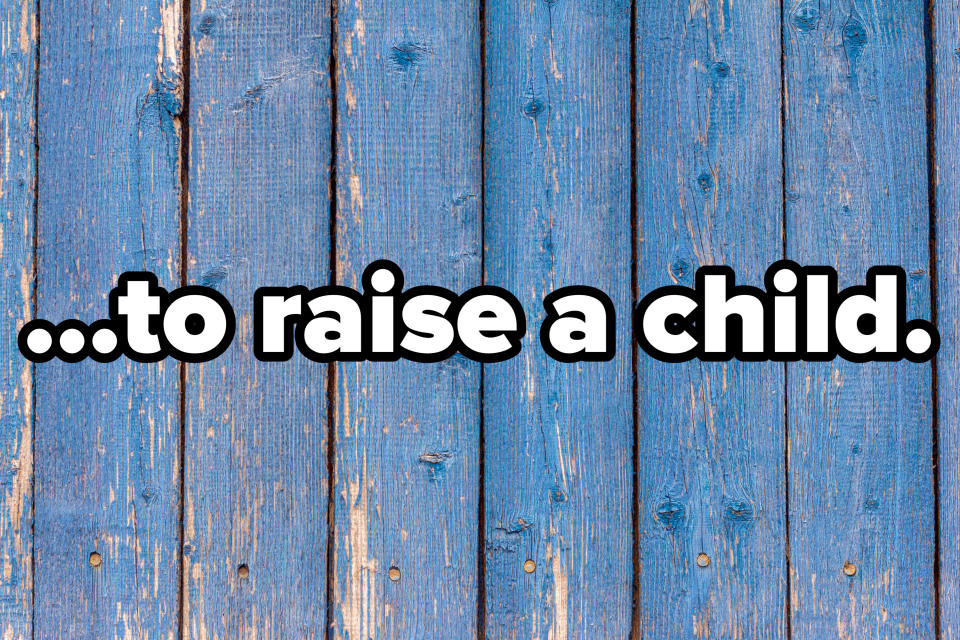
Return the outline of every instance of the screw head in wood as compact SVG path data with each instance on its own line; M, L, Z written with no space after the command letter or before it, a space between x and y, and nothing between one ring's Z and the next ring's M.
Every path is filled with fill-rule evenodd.
M237 574L240 579L245 579L249 577L249 567L245 564L240 564L237 569Z
M856 575L858 570L856 565L849 562L845 562L843 566L843 572L846 576L851 577Z
M102 556L97 552L92 552L89 556L89 563L91 567L95 568L99 568L102 564Z
M389 580L396 583L400 581L401 577L401 572L398 567L394 566L389 568L388 572L388 576Z
M523 569L526 573L531 574L535 572L537 567L536 563L532 560L526 560L523 565Z
M701 568L705 568L709 566L711 562L710 558L706 553L701 553L696 557L696 562L697 566Z

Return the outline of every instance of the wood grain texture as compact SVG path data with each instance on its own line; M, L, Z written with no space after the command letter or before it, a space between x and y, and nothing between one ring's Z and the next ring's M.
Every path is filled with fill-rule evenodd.
M37 316L57 322L75 317L88 322L107 315L106 295L122 271L147 270L156 273L162 286L173 287L179 282L179 174L181 89L180 56L181 28L179 2L92 1L64 3L42 0L39 7L42 28L39 67L39 144ZM180 420L177 366L170 362L141 365L122 359L108 365L87 361L74 365L56 361L36 366L35 638L173 638L178 624L177 595ZM102 555L102 566L92 568L88 557L95 551Z
M229 350L213 362L187 366L185 397L186 422L183 589L185 638L263 638L292 639L323 638L326 630L327 450L327 369L296 354L290 362L260 363L253 354L252 299L259 286L322 285L329 281L329 189L331 88L329 75L330 21L328 4L306 1L196 1L191 13L190 161L188 231L188 281L218 289L231 301L237 315L237 333Z
M660 363L641 353L638 362L639 550L641 573L637 614L641 638L715 637L730 638L786 638L784 435L784 382L782 365L774 363ZM722 263L736 269L738 283L760 286L767 266L782 256L782 227L780 119L780 23L778 2L734 3L721 1L678 6L639 3L637 10L638 277L641 296L657 287L675 284L693 287L696 268ZM700 553L709 556L709 567L697 566Z
M632 583L633 408L630 327L631 291L630 160L630 2L543 2L539 0L513 0L486 4L485 282L513 291L525 309L528 327L520 356L484 367L486 622L487 638L628 638L631 625ZM592 285L609 294L616 308L616 356L611 362L566 364L555 361L540 347L539 330L545 316L543 296L567 285ZM537 564L530 574L523 568L528 559Z
M932 446L931 367L907 362L854 364L840 360L788 365L789 508L793 638L801 640L825 638L934 638L935 632L933 567L935 558ZM788 257L804 264L832 265L839 271L840 287L863 282L869 265L900 264L908 274L907 318L930 317L930 295L926 139L925 3L917 1L891 3L798 0L784 5L785 79L785 184ZM846 562L857 567L852 577L842 571Z
M184 75L181 0L0 0L0 297L6 304L0 354L7 364L0 391L0 639L135 638L406 640L681 638L960 640L960 260L960 55L960 3L923 1L811 0L670 3L548 0L366 2L290 0L191 0L191 72ZM634 349L629 313L635 296L671 283L690 286L699 265L730 264L741 283L759 285L767 265L781 257L838 268L842 287L861 282L871 264L900 264L908 272L908 317L931 317L930 241L937 247L938 413L935 432L931 366L911 363L661 363ZM380 257L400 264L408 287L430 283L459 291L487 282L515 292L527 312L527 335L519 357L484 367L458 356L439 363L263 363L253 356L252 298L259 285L360 286L364 266ZM228 353L208 364L28 364L16 350L17 331L30 317L99 319L120 272L151 270L169 290L185 281L220 289L237 309L237 335ZM611 363L561 364L538 344L544 294L572 283L599 287L616 304L617 352ZM935 90L935 183L928 185L927 80ZM928 225L929 188L937 208L936 238ZM939 474L939 532L935 532L934 472ZM181 187L190 191L184 226Z
M939 459L939 496L940 640L960 640L960 509L960 368L960 212L960 93L960 4L955 0L934 3L933 26L933 60L935 72L935 166L934 185L936 190L937 322L941 337L941 348L937 360Z
M357 2L340 3L337 16L337 283L357 289L365 266L379 257L393 260L403 269L407 286L431 284L459 291L480 284L481 220L480 197L481 80L479 6L476 2L447 3L431 0L396 3ZM333 577L333 638L342 639L475 638L476 630L479 463L480 366L459 356L433 365L407 362L337 364L336 386L335 538ZM391 566L400 570L399 582L388 579Z
M2 153L2 170L0 174L0 297L5 311L0 326L0 362L6 363L0 382L0 552L0 636L6 640L25 640L32 637L32 576L33 418L33 366L18 354L17 332L33 314L34 271L35 153L36 37L36 4L34 0L3 0L0 4L0 97L0 149Z

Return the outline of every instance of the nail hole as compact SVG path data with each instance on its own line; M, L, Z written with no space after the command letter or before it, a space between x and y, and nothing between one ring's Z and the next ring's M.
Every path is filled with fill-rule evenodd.
M536 572L536 563L532 560L528 560L524 562L523 567L524 571L529 574Z
M700 553L697 557L696 561L697 565L701 568L705 568L709 566L711 561L710 557L704 553Z
M245 564L240 564L237 569L237 574L239 578L244 579L249 578L249 567Z
M401 572L398 568L394 566L388 570L388 577L390 581L395 582L399 582L401 578Z
M846 576L851 577L856 575L858 570L856 565L849 562L845 562L843 566L843 572Z
M101 555L97 552L92 552L89 557L89 563L92 567L96 568L100 567L102 563L102 559Z

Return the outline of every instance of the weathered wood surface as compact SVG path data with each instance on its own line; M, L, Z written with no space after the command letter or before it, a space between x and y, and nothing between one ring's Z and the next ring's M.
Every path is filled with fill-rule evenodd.
M189 282L217 288L232 302L237 315L237 334L229 351L213 362L187 366L185 393L185 481L183 569L184 638L324 638L326 622L327 474L327 368L297 355L289 362L259 363L253 356L252 299L257 286L323 285L329 280L331 82L329 77L330 25L327 3L289 0L282 1L194 2L191 14L190 147L187 270Z
M931 366L908 363L855 364L839 360L788 365L789 510L793 637L802 640L829 638L935 638L935 562ZM832 264L839 272L840 287L863 281L869 265L900 264L908 274L907 318L930 317L930 278L926 138L925 4L917 1L891 3L849 2L810 2L802 0L784 6L785 148L785 204L787 256L802 264Z
M32 637L32 577L33 366L18 355L17 330L33 316L35 180L35 143L36 39L35 2L31 0L4 0L0 5L0 113L0 155L3 159L0 174L0 294L4 309L0 339L0 359L5 365L0 383L0 636L6 640L25 640Z
M88 322L106 316L106 295L122 271L149 270L168 288L179 285L180 203L179 157L182 80L180 65L180 4L167 2L87 1L65 3L40 1L38 216L37 316L56 322L75 317ZM110 364L50 362L36 366L35 491L35 638L94 639L118 637L173 638L178 626L178 583L180 470L179 369L173 361L142 365L123 359ZM100 554L100 567L88 560L93 552Z
M954 0L934 2L933 25L934 115L933 131L935 144L933 158L935 163L931 187L936 198L936 316L943 343L937 359L938 455L939 488L939 586L940 640L960 640L960 150L960 17L960 4Z
M715 637L786 638L784 435L784 367L774 363L712 363L664 364L640 353L637 366L639 599L636 614L641 638ZM657 287L675 284L693 286L694 271L702 265L725 264L735 268L739 283L760 285L767 266L782 256L782 226L780 122L780 22L778 2L731 3L720 0L679 8L665 3L637 5L637 259L640 296Z
M479 638L911 638L960 640L960 406L958 402L958 135L960 8L956 1L870 3L860 0L665 3L515 0L491 2L335 3L247 0L0 1L0 262L6 311L0 342L8 366L0 390L0 638L29 638ZM729 264L750 285L783 253L801 263L835 265L843 286L862 280L870 264L900 264L909 273L909 317L936 316L943 339L934 405L931 366L910 364L663 364L633 350L630 304L656 286L691 283L701 264ZM252 356L251 294L260 285L359 285L364 266L381 257L399 263L410 285L433 284L460 291L485 282L513 290L529 314L523 352L511 361L482 367L459 356L438 364L259 362ZM238 310L237 338L227 354L208 364L27 364L16 351L16 331L29 317L99 319L119 272L147 269L169 289L186 282L217 287ZM609 363L573 365L551 361L538 345L543 294L567 284L588 284L608 292L617 308L617 356Z
M631 286L630 171L630 3L507 1L486 4L485 231L485 282L516 293L526 312L528 330L519 357L484 367L486 629L488 638L626 638L630 633L632 600L632 548L633 382L630 331ZM539 329L545 315L543 296L567 285L594 285L610 295L618 311L615 360L601 363L565 364L551 359L540 346Z
M407 287L430 284L461 291L481 283L481 80L479 3L471 2L373 3L347 0L339 5L336 23L337 157L336 282L357 289L365 266L377 258L391 259L403 269ZM337 363L336 368L334 518L332 584L333 638L443 638L451 640L476 638L480 395L480 366L458 356L439 363Z

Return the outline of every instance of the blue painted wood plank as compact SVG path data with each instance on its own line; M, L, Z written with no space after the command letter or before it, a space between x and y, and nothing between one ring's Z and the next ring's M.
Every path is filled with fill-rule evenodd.
M3 0L0 4L0 88L0 156L3 160L0 175L0 298L5 309L0 337L0 361L5 363L0 389L0 579L0 636L6 640L25 640L32 637L32 594L33 402L33 367L18 354L17 331L33 316L34 254L35 173L36 19L35 0Z
M631 294L630 2L538 2L511 0L486 5L485 282L514 291L526 311L528 330L519 357L484 367L484 471L487 638L626 638L630 635L632 602L633 386L630 320ZM609 294L616 308L616 356L610 362L566 364L551 359L540 345L539 330L545 315L543 297L569 284L594 286Z
M934 638L934 496L933 491L931 366L911 363L854 364L838 361L788 365L789 507L793 637L799 640L833 637L854 638ZM930 317L930 298L926 138L925 3L917 1L889 3L793 1L784 5L786 255L800 263L830 265L838 270L841 287L863 282L869 265L900 264L908 272L908 318Z
M786 638L784 423L784 367L775 363L660 363L640 352L637 383L640 583L637 611L640 638ZM760 286L767 266L782 256L782 226L780 118L780 19L778 2L732 3L721 0L680 6L640 3L637 7L638 281L641 294L666 285L693 286L696 268L720 263L735 268L739 283Z
M38 235L37 315L55 322L75 317L87 322L107 316L106 295L124 270L148 270L156 273L163 287L175 287L179 281L179 246L180 60L181 22L178 2L84 1L65 3L40 0ZM178 370L173 362L139 365L122 358L108 365L87 361L76 365L54 361L36 366L35 638L97 639L119 637L172 638L178 626L179 478L180 424ZM103 563L95 568L89 557L99 553Z
M328 2L246 0L242 2L199 0L191 6L190 153L188 231L188 281L216 288L232 302L237 316L237 335L226 353L212 362L187 366L185 392L184 635L193 638L323 638L326 630L327 452L327 368L297 355L289 362L263 363L253 357L252 296L258 286L324 285L329 281L329 173L331 140L330 21Z
M960 4L948 1L934 3L933 24L933 57L935 72L935 169L937 282L936 286L937 322L941 337L941 349L937 359L939 496L940 640L960 640L960 505L960 393L960 300L960 167L960 57L957 52L960 45Z
M357 2L340 2L337 17L337 200L336 279L339 284L359 289L364 266L378 258L392 259L403 269L407 287L428 284L460 291L481 283L481 247L481 76L479 3L421 0L405 3ZM476 637L480 366L459 356L439 363L343 363L336 366L333 606L333 637L340 639L442 637L452 640Z

